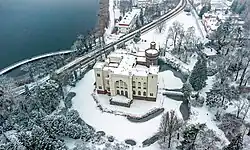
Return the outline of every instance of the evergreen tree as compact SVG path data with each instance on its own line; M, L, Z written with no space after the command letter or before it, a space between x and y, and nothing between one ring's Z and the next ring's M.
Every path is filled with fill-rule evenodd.
M59 104L62 97L60 96L59 91L59 87L60 87L56 82L55 80L48 80L46 83L39 87L39 89L37 91L37 97L42 105L44 109L47 113L50 113L55 110L58 105Z
M201 90L204 86L205 88L207 77L207 64L205 60L203 59L198 59L198 60L195 65L189 79L189 81L195 91Z
M246 1L245 3L239 6L237 10L237 11L238 14L242 14L242 11L243 13L246 8Z
M140 24L138 19L136 19L136 24L135 22L136 28L137 29L141 28L140 27Z
M190 81L188 81L184 83L182 89L181 89L184 95L184 98L188 100L189 100L189 99L191 95L191 93L193 90L192 85L188 82Z
M238 0L234 0L231 6L231 10L234 12L238 11L237 10L238 4Z
M141 8L139 19L140 19L141 25L144 25L144 20L143 9Z
M243 148L243 138L241 134L239 134L230 142L231 143L222 150L242 150Z
M194 150L195 148L195 144L197 137L198 133L202 130L204 129L205 125L206 124L201 124L193 125L193 124L189 126L183 131L183 136L184 140L182 141L181 142L181 146L179 146L179 149L184 150Z
M134 40L135 43L139 42L141 40L140 36L141 36L140 30L139 32L137 32L133 40Z
M203 6L201 10L200 11L199 16L201 19L204 14L205 13L207 12L207 6Z

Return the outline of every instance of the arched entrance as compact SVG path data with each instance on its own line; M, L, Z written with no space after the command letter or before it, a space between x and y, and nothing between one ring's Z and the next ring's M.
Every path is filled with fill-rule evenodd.
M127 83L121 80L115 82L116 95L120 95L123 96L128 97L128 88Z

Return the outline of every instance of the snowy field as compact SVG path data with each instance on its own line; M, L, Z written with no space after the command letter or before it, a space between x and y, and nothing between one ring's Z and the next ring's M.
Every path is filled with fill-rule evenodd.
M92 126L98 131L105 131L107 135L112 135L118 140L122 142L127 139L134 139L137 143L138 146L140 146L142 141L150 137L156 133L161 119L161 115L148 121L144 123L133 123L129 121L124 117L106 113L102 113L96 106L96 104L91 95L94 89L94 74L93 69L86 74L84 78L77 83L76 87L70 90L77 93L76 97L74 97L72 101L73 105L73 109L76 109L79 113L82 119L87 123ZM162 96L161 94L158 94L157 101L153 105L153 102L138 101L134 102L135 107L131 108L130 112L131 111L139 112L153 106L163 106L165 109L165 111L176 110L178 117L182 117L179 111L179 107L181 103ZM181 88L182 86L181 80L175 77L170 71L166 71L159 74L159 81L164 78L165 83L163 84L168 85L167 88ZM157 147L157 144L153 144L149 149L153 149L152 147ZM124 107L120 109L125 109ZM102 97L106 96L101 95ZM164 85L160 85L161 87Z

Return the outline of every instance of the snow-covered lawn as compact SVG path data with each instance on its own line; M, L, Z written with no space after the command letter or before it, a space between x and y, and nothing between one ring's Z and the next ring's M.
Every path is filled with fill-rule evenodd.
M156 28L152 30L151 30L147 33L142 35L141 38L142 40L146 40L146 42L143 42L143 46L145 44L146 47L147 49L150 43L150 42L155 41L158 48L158 46L163 47L165 43L168 32L170 26L172 26L173 22L177 21L183 24L183 25L185 32L188 28L193 26L196 30L196 36L202 38L202 34L200 32L196 23L196 19L191 15L187 15L187 13L186 12L182 12L175 17L167 21L166 22L165 26L166 26L164 31L161 32L163 33L159 33L158 29ZM146 48L145 47L141 47L144 48ZM142 46L141 43L140 45Z
M183 83L182 82L180 78L175 77L172 71L167 70L167 71L160 72L158 78L158 88L160 89L164 88L173 89L178 89L182 88Z
M127 139L134 139L138 145L141 145L141 142L150 137L156 133L161 119L161 115L146 122L142 123L133 123L129 121L124 117L120 116L116 116L112 114L106 113L102 113L96 106L96 104L91 95L94 89L94 80L93 69L86 74L84 78L77 83L75 88L70 89L78 94L72 100L73 105L73 109L75 109L79 112L80 116L85 122L94 127L97 131L100 130L106 132L106 134L113 136L120 141L123 141ZM172 110L176 110L178 116L181 117L181 113L179 111L179 107L182 102L175 101L165 97L158 93L157 102L137 101L133 102L134 107L130 110L127 108L119 107L119 109L126 109L130 111L134 110L135 112L139 112L143 110L149 109L149 107L158 105L159 106L163 105L166 111ZM159 79L164 78L165 84L168 85L168 88L179 88L183 86L179 79L174 77L169 71L167 71L159 74Z

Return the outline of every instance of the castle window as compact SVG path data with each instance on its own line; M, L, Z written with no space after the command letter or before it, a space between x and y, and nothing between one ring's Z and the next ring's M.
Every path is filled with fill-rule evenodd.
M128 97L128 93L129 92L125 91L125 96Z
M143 89L146 89L147 87L147 85L145 81L143 84Z
M141 93L142 92L138 91L138 95L141 95Z
M102 86L97 87L100 89L102 89Z
M133 95L137 94L135 93L137 92L133 91Z
M141 86L141 82L138 82L138 86Z
M101 74L97 73L97 77L100 77L100 75Z
M117 89L117 94L120 95L120 91L118 90Z
M153 96L153 93L150 93L150 96Z
M144 96L146 96L146 92L144 90L143 95Z

